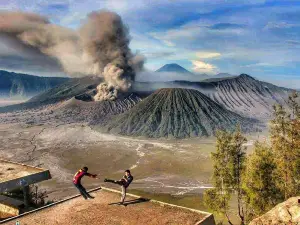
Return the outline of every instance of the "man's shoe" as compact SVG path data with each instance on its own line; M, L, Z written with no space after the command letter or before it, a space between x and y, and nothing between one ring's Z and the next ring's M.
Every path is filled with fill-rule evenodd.
M94 199L96 197L91 196L87 197L90 199Z

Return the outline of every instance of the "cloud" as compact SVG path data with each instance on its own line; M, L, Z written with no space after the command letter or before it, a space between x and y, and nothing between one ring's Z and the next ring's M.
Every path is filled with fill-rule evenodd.
M35 69L34 64L39 68L46 64L54 66L53 72L56 68L72 76L83 76L92 75L104 77L105 81L112 86L117 87L123 91L127 90L134 79L135 72L141 69L143 64L143 59L131 53L129 46L130 39L127 27L124 25L120 16L114 13L107 11L91 12L79 31L73 30L53 24L45 17L34 13L14 12L0 12L0 37L4 41L15 51L15 55L9 56L9 54L3 55L1 63L6 63L1 66L11 69L19 70L27 66L29 71ZM8 52L6 45L1 44L5 52ZM39 60L31 60L34 58ZM15 63L18 59L19 63Z
M166 45L171 46L175 45L173 41L185 39L195 39L200 33L202 28L194 26L196 27L182 27L175 29L170 29L166 31L160 32L156 32L148 33L153 36L152 37L157 39L161 41L166 44Z
M285 22L268 22L266 26L265 25L264 29L285 29L289 28L298 27L300 26L300 24L291 23Z
M137 74L137 76L136 80L140 82L164 82L177 80L181 80L198 81L202 80L207 78L207 76L203 76L202 74L183 74L171 72L158 72L148 71L144 71L142 72Z
M149 52L142 55L144 55L149 59L155 58L153 59L162 58L167 58L172 56L175 55L175 52L165 52L161 51L163 52Z
M10 56L6 55L8 56L0 56L0 67L1 69L15 72L28 73L33 75L44 76L66 76L66 74L62 72L62 69L61 69L56 61L52 59L48 58L45 59L44 57L33 60L29 58L26 58L18 56Z
M220 57L221 55L220 53L216 52L196 52L196 56L201 59L213 58Z
M286 79L274 79L270 78L272 79L262 79L265 81L273 84L276 85L283 87L288 87L288 88L300 90L300 79L294 79L290 78Z
M216 71L217 67L211 64L203 62L204 61L195 60L193 60L191 61L194 67L193 66L193 71L197 72L198 73L207 73L209 74L216 73Z
M268 67L281 66L279 64L269 63L253 63L255 64L250 64L242 66L243 67L249 67L247 68L252 67Z
M296 40L287 40L286 42L291 45L300 45L300 41Z
M61 64L55 59L51 57L44 54L37 49L29 46L21 42L16 38L10 35L2 34L0 36L0 68L9 70L14 71L23 72L27 72L35 75L39 75L62 76L64 73Z
M233 29L237 29L244 28L247 26L240 24L224 23L219 23L215 24L211 26L210 25L210 29L218 30Z
M149 32L148 34L162 43L168 46L178 46L186 48L194 49L213 49L216 47L226 46L228 42L231 43L238 39L242 40L243 39L248 40L248 31L243 28L237 28L211 29L211 25L206 24L199 21L194 21L196 22L186 24L179 27L166 30L158 32Z
M147 65L154 69L163 64L173 62L184 63L187 68L191 64L190 60L197 59L212 64L220 70L232 73L246 72L255 74L258 69L266 73L261 73L263 78L267 74L275 73L280 68L266 65L250 65L260 62L285 65L284 70L292 72L291 67L295 67L293 74L299 74L300 69L299 64L294 63L300 56L298 47L300 43L299 39L300 31L299 21L300 15L300 1L283 1L247 0L232 0L228 1L220 0L155 0L151 1L129 0L55 0L51 1L45 0L1 0L0 6L1 10L15 10L39 13L47 16L54 23L76 29L80 26L81 21L92 11L100 9L108 9L116 12L121 15L125 23L130 29L132 40L130 45L133 50L139 50L148 57ZM222 55L210 58L206 56L196 57L195 52L216 52ZM137 38L134 33L139 32L141 37ZM0 55L3 49L0 45ZM292 62L288 67L286 62ZM217 59L216 63L211 61Z

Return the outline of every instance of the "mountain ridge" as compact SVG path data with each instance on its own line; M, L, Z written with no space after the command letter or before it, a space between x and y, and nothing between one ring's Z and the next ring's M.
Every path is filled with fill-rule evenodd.
M132 136L140 136L152 138L186 138L204 136L213 136L218 129L234 130L237 124L241 124L244 132L257 130L256 124L259 122L253 119L248 119L226 109L212 100L208 97L197 90L176 88L164 88L156 91L128 111L111 118L112 119L100 125L102 131L116 134Z
M292 93L293 89L286 88L277 86L266 82L260 81L246 74L240 74L242 75L232 78L226 78L219 80L204 82L196 82L183 80L179 81L159 82L135 82L133 86L132 92L136 92L144 98L148 96L155 91L161 88L177 88L196 89L227 109L246 117L256 118L265 120L270 118L272 114L274 104L280 104L287 105L288 96ZM83 78L74 78L58 86L31 98L28 102L8 107L1 107L0 110L2 112L12 111L26 108L33 108L39 105L51 104L60 101L68 100L73 97L85 101L91 101L96 92L96 87L102 80L100 77L85 77Z
M246 74L242 74L233 78L231 77L222 79L207 81L201 81L197 82L182 80L160 83L162 82L151 83L142 83L136 84L135 88L138 90L154 91L160 88L190 88L198 90L209 97L213 100L227 109L247 117L267 119L272 115L274 104L282 104L283 106L287 106L287 102L288 96L295 90L290 88L281 87L262 81L258 80L253 77Z
M15 97L15 96L27 98L35 95L50 89L65 82L71 78L63 77L47 77L37 76L26 74L10 72L4 70L0 70L0 96L5 97Z

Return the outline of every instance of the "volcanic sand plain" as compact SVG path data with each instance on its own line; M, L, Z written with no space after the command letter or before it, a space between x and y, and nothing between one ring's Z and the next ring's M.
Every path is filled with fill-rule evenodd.
M131 169L134 179L129 192L177 204L200 209L205 209L201 200L201 194L207 188L211 187L210 180L212 173L212 163L210 159L210 154L215 148L215 138L199 138L179 140L130 138L99 133L85 124L47 124L31 125L20 123L1 123L0 128L0 158L12 161L49 169L52 176L51 180L40 183L40 188L47 190L49 199L58 200L77 192L72 183L72 178L75 172L83 166L88 166L90 172L98 174L99 180L84 177L83 182L87 189L97 187L103 184L103 178L119 179L125 169ZM253 141L249 140L248 145L251 150ZM118 188L117 186L104 184L108 187ZM257 134L251 138L258 138ZM261 134L259 138L264 138Z

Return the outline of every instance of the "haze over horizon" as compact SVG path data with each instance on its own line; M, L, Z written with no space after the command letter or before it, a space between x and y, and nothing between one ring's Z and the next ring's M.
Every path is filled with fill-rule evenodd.
M146 57L145 70L155 71L167 63L177 63L195 74L207 74L228 73L236 75L245 73L273 84L300 89L299 59L300 53L300 2L292 1L272 1L256 0L251 2L234 0L225 2L217 0L185 1L181 0L169 1L165 0L155 1L125 0L103 1L55 0L50 1L42 0L37 1L29 0L5 0L0 3L0 11L18 11L34 13L47 17L51 23L74 30L79 28L89 13L103 9L109 10L117 13L121 16L124 23L128 26L131 39L130 47L133 53L138 52ZM27 52L19 48L13 48L0 31L0 69L46 76L64 76L65 74L55 60L44 57L37 53Z

